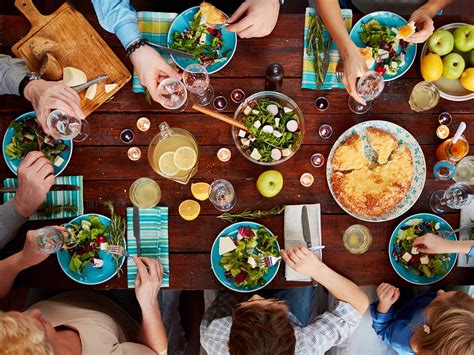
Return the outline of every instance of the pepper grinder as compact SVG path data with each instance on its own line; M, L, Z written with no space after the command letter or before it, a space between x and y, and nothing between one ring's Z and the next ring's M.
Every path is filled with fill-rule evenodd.
M273 63L268 66L266 70L265 90L268 91L280 91L282 86L283 80L284 71L282 66L281 65L277 63Z

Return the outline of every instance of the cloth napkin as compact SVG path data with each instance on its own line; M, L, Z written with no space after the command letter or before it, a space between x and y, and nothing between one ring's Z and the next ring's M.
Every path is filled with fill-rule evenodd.
M49 220L75 217L84 214L83 195L83 176L60 176L55 178L55 184L79 186L80 189L75 191L51 191L47 193L45 203L46 205L51 206L72 205L76 207L76 212L74 213L70 211L63 211L47 215L40 215L36 212L28 219L33 220ZM3 181L3 187L17 187L18 183L18 178L8 178ZM7 193L4 193L4 202L6 202L15 196L15 192L11 192Z
M314 55L308 56L307 51L308 41L307 41L311 17L316 14L316 9L308 7L305 14L304 44L303 61L302 88L317 90L317 83L316 74L314 68ZM329 90L333 88L339 88L343 89L344 85L337 80L335 73L337 64L340 58L340 55L335 42L333 40L330 48L330 60L327 72L323 84L319 90ZM348 9L342 9L341 13L348 31L352 28L352 10ZM325 28L323 31L323 37L327 46L329 38L329 33ZM321 60L324 60L324 53L319 53Z
M139 209L141 253L141 256L147 257L158 260L163 266L165 272L169 273L169 257L168 234L168 207L162 207L158 206L150 209ZM133 208L127 208L127 245L128 253L133 256L137 256L137 247L136 240L133 233ZM127 258L127 274L128 288L134 288L134 283L137 272L137 268L132 258ZM169 274L164 274L161 287L169 287Z
M284 245L285 249L302 246L307 246L303 236L302 217L302 209L304 205L290 205L285 206L284 217ZM321 230L321 219L320 204L307 205L308 217L310 226L311 240L312 246L316 246L321 245L322 241ZM292 269L287 265L285 265L285 277L287 281L311 281L310 277L297 272ZM322 251L319 250L314 253L322 260Z
M474 222L474 196L472 196L473 200L470 204L465 206L461 209L460 216L460 227L468 224ZM474 267L474 257L467 258L467 255L463 254L458 254L458 261L457 265L460 267ZM459 240L470 240L470 236L471 230L462 231L459 235Z
M138 26L144 38L153 43L167 46L167 37L170 26L178 14L176 13L152 12L144 11L137 13L138 22ZM132 81L132 88L134 93L142 93L146 90L141 83L135 70L134 71ZM174 65L172 60L169 55L159 51L161 56L169 63Z

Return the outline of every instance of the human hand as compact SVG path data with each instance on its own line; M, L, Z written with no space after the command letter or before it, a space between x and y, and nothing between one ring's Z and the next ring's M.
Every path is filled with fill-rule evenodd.
M159 102L157 89L160 82L168 77L180 79L180 75L177 70L169 65L155 49L147 45L143 45L133 52L130 56L130 58L138 74L140 81L147 89L154 101Z
M286 251L282 249L280 250L280 254L287 265L297 272L307 275L313 278L313 276L317 270L318 266L322 263L313 252L312 252L306 247L294 247L296 248L291 248Z
M235 32L242 38L263 37L269 35L275 27L278 19L280 4L278 0L245 0L228 20L229 26L227 26L227 31Z
M413 43L422 43L426 41L430 37L434 30L434 24L432 18L428 12L422 7L413 12L411 16L409 22L413 21L416 25L417 31L409 37L406 41Z
M431 233L428 233L424 235L415 239L413 243L413 247L414 247L420 252L432 254L439 254L446 253L450 252L449 247L450 241L442 238L438 236Z
M365 61L359 51L355 45L350 49L349 49L344 57L344 74L342 78L342 81L349 95L353 97L356 101L364 105L366 104L366 101L360 96L356 87L357 79L363 75L369 70Z
M156 310L158 306L158 302L157 298L163 278L163 266L158 261L144 257L134 257L133 259L137 267L137 276L135 280L135 294L143 312L152 311Z
M29 218L44 201L47 193L55 182L54 171L53 167L50 161L44 157L43 153L38 151L32 151L27 154L25 158L18 167L18 186L17 191L14 197L14 204L15 208L20 215L25 218Z
M47 119L52 110L58 109L68 115L82 119L86 118L80 106L80 98L77 92L61 82L46 81L41 79L39 80L33 80L28 83L24 90L24 96L31 102L43 131L57 139L57 135L48 128Z
M381 283L376 290L379 301L377 308L378 313L387 313L390 309L393 304L398 300L400 296L400 292L399 288L397 288L387 283Z
M37 230L31 230L27 232L27 233L23 249L19 252L20 258L20 262L21 266L25 269L38 264L47 259L50 254L46 254L37 252ZM64 237L68 236L64 228L57 226L52 226L62 232Z

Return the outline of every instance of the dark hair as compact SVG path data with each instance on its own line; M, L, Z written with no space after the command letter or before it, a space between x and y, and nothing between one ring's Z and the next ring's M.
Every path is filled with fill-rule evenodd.
M234 308L232 316L233 320L228 343L230 355L285 355L294 354L295 350L296 340L294 330L288 318L288 307L283 301L275 301L268 305L250 304Z

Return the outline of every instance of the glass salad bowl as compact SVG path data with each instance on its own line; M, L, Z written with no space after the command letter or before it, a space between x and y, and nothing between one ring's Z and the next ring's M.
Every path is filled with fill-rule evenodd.
M291 158L297 151L300 147L303 140L304 132L304 124L303 113L295 102L287 96L278 92L268 91L264 91L253 94L239 105L234 115L234 119L241 121L247 128L247 132L235 126L232 127L232 134L235 144L240 152L250 161L260 165L269 166L280 164Z

